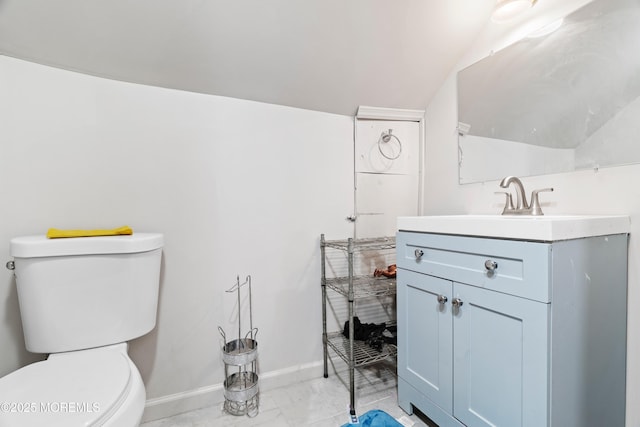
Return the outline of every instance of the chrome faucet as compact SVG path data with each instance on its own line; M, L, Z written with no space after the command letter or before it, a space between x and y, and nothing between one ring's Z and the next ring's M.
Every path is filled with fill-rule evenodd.
M511 184L515 187L516 195L516 203L514 207L511 193L506 192L506 200L502 215L543 215L538 196L539 192L550 191L554 191L554 188L547 188L534 190L531 195L531 204L528 203L526 197L524 187L520 179L514 176L507 176L499 184L501 188L508 189Z
M520 210L528 208L524 187L520 179L514 176L508 176L503 179L500 183L500 187L507 189L512 183L515 187L516 193L516 203L515 210L521 211Z

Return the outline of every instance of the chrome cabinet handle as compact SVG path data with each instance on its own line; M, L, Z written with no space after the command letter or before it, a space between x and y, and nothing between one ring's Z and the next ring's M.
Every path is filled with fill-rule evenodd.
M495 271L498 267L498 263L492 260L486 260L484 264L485 268L488 272L495 272Z
M463 301L459 298L454 298L452 301L452 305L457 308L461 307L463 305Z
M446 296L442 295L438 295L437 300L439 304L445 304L448 300L448 298Z
M423 250L419 249L415 249L414 254L416 259L420 259L424 254Z

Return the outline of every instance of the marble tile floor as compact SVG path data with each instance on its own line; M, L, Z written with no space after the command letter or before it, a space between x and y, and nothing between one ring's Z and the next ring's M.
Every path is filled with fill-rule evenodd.
M163 419L145 423L140 427L245 427L250 426L273 427L340 427L349 421L347 406L349 402L348 381L348 372L330 372L329 378L325 379L320 375L318 379L313 379L293 385L260 392L259 413L254 417L229 415L223 411L223 403L186 413ZM406 426L419 427L433 427L428 420L415 414L410 416L397 405L396 376L389 368L360 368L356 375L356 407L359 416L372 409L383 410Z

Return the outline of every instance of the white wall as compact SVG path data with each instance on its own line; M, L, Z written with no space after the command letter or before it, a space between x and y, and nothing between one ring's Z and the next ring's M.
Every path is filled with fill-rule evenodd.
M108 228L128 224L136 231L157 231L165 234L160 304L157 327L152 333L133 342L130 351L146 383L149 400L175 405L169 411L188 409L189 404L215 404L224 376L220 353L219 324L230 334L235 330L235 295L224 292L234 284L237 276L253 275L253 322L258 328L260 379L286 372L291 375L309 365L313 374L321 375L321 309L319 235L326 232L328 239L350 236L353 227L344 219L353 212L353 118L279 106L137 85L97 78L0 56L0 259L9 261L8 241L14 236L45 233L48 228ZM24 350L13 274L6 270L0 288L0 376L37 358ZM181 403L180 397L195 398L202 394L201 402ZM159 409L150 417L168 414Z
M541 194L542 208L548 214L627 214L631 216L631 236L629 248L628 335L627 427L640 427L640 407L636 404L640 399L640 313L636 308L640 303L640 190L640 165L601 168L598 172L587 171L523 178L527 191L537 188L554 187L556 192ZM425 214L501 213L505 198L493 193L499 190L498 181L473 184L459 185L457 165L458 158L455 72L509 42L520 29L512 32L498 29L492 24L479 36L476 44L450 75L427 109L426 124ZM540 19L564 14L563 8L569 10L586 2L577 0L558 2L540 0L532 11Z

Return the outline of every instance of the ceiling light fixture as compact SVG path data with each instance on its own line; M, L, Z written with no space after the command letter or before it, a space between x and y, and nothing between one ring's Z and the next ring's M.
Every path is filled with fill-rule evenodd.
M500 23L506 22L518 16L533 6L537 0L498 0L495 7L491 18L493 22Z

